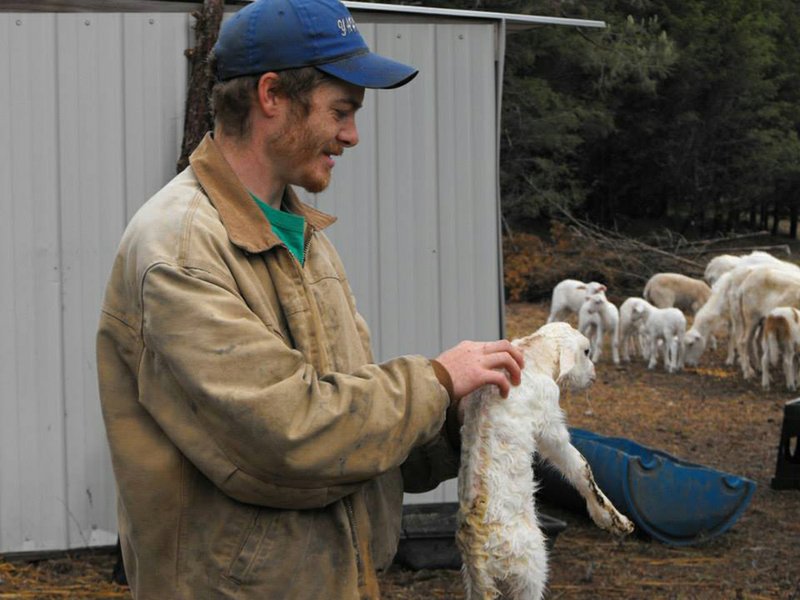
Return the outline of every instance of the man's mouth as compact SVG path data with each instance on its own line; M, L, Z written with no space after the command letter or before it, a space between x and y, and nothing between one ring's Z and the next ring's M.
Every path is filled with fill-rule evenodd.
M322 153L326 156L329 168L333 168L335 164L334 156L341 156L343 152L340 150L334 150L332 151L325 151Z

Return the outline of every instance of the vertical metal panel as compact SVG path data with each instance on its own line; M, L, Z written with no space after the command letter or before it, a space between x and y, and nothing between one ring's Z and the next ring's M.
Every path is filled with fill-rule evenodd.
M8 121L1 162L9 166L2 180L3 244L2 280L14 283L3 290L8 312L4 310L2 363L13 365L13 371L3 374L0 474L0 547L27 550L63 545L66 527L61 335L58 180L57 152L55 19L52 15L0 14L6 49L0 79L5 98L2 113Z
M439 172L439 199L441 248L442 262L452 268L443 270L441 323L443 343L450 346L466 333L480 339L495 338L499 336L497 315L501 309L497 292L500 276L497 258L497 213L494 120L495 109L494 86L495 77L493 28L456 25L438 25L437 100L440 106L437 127L440 153Z
M173 13L140 14L130 13L124 15L123 63L122 67L125 110L124 118L125 182L126 210L123 226L140 206L174 176L182 142L188 62L183 52L191 46L189 18L186 14Z
M62 268L64 329L64 376L67 488L69 514L67 547L114 543L115 538L113 505L115 493L96 388L95 362L87 359L93 355L95 334L106 268L119 237L124 216L123 191L124 156L123 151L122 45L122 18L119 14L83 15L66 14L58 17L59 82L58 91L60 113L66 117L59 120L61 187Z

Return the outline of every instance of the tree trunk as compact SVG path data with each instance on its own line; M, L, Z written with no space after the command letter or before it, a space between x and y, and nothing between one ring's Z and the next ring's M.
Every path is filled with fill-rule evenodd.
M797 238L798 214L798 207L796 202L790 202L790 225L789 236L792 240Z
M739 213L738 209L730 208L727 213L726 231L730 232L734 232L738 228L739 222Z
M755 230L757 223L757 206L755 202L752 202L750 206L749 217L749 226L751 230Z
M182 171L189 163L189 157L205 135L214 126L210 108L210 94L213 83L213 79L207 71L206 60L217 39L223 14L224 0L205 0L201 10L191 13L196 20L194 27L196 46L186 50L185 54L189 61L189 83L187 91L185 110L184 131L181 153L177 163L177 172Z
M771 230L771 234L774 236L778 235L780 216L780 202L776 199L773 204L773 222Z
M768 225L768 208L767 201L763 200L760 207L760 230L766 230Z

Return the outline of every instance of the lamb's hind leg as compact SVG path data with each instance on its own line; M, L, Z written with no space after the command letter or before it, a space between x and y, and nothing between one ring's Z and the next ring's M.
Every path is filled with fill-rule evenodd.
M466 560L462 565L461 571L463 584L465 589L465 596L466 600L495 600L499 594L491 577L484 570L477 568L473 565L468 566Z
M565 477L578 491L587 503L587 509L593 521L601 528L617 534L627 534L633 531L633 525L630 520L619 512L602 492L595 482L589 465L577 449L570 443L569 434L566 426L562 425L544 436L540 441L539 453L562 473Z
M482 532L462 523L456 533L456 542L462 557L461 575L465 590L466 600L495 600L499 593L488 570L484 545L485 539Z
M516 529L513 535L519 538L520 543L518 547L523 553L509 565L510 572L502 589L505 598L516 600L541 600L543 595L548 575L547 554L544 536L538 526L529 530L527 528L523 536L522 530Z

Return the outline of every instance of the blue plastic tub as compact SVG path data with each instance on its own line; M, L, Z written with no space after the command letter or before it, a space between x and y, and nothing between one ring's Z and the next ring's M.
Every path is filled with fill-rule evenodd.
M628 439L607 437L582 429L570 428L572 443L585 457L590 465L598 485L620 511L634 521L639 532L643 532L662 542L678 546L695 544L715 537L726 531L739 519L750 502L756 486L752 480L681 460L666 453L640 445ZM564 507L585 510L585 503L576 490L563 479L560 474L544 463L537 465L541 497Z

